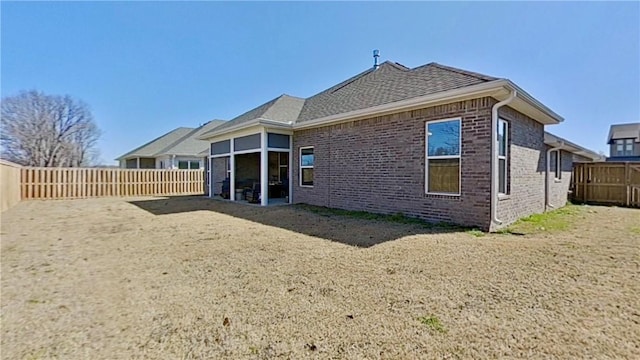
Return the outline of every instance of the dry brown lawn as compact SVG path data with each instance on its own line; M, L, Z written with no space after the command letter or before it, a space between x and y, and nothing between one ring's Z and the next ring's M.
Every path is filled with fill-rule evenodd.
M183 359L200 358L267 359L274 358L407 359L416 358L598 358L640 358L640 210L583 206L571 217L569 229L523 236L496 234L477 237L472 232L430 229L415 225L318 214L297 206L262 208L193 198L105 199L57 201L27 201L2 214L1 266L1 355L3 359L118 359L141 358Z

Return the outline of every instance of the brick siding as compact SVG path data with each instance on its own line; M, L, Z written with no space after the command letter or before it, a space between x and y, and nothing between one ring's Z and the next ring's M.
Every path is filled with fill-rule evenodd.
M212 192L214 196L221 194L222 190L222 182L226 179L227 175L227 171L226 162L228 161L228 157L221 157L217 158L213 158L212 161L213 162L212 167Z
M499 116L509 122L509 194L498 201L497 210L497 218L503 222L501 225L493 224L491 231L507 226L520 218L536 213L542 213L545 208L545 190L546 146L544 142L544 126L538 122L507 106L499 109Z
M549 201L553 208L558 208L564 206L568 201L571 182L572 171L574 160L577 156L566 151L561 151L561 179L555 179L555 172L552 164L550 175L551 179L550 184Z
M401 213L435 222L441 221L477 227L488 231L490 220L490 172L491 106L497 102L488 97L410 111L307 130L294 131L294 159L293 176L295 180L293 198L294 202L352 210L361 210L379 213ZM461 147L461 196L425 195L425 121L461 117L462 142ZM314 188L299 187L299 148L313 145L315 158L314 171Z

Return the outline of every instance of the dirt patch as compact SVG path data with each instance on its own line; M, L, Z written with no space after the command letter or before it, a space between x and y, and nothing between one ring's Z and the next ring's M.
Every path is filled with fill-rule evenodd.
M2 357L9 359L58 357L63 358L367 358L640 358L640 241L637 230L640 225L640 210L586 206L566 230L522 236L492 234L479 237L463 231L429 229L420 226L315 214L301 208L286 206L266 209L195 198L150 198L23 202L2 215L1 268Z

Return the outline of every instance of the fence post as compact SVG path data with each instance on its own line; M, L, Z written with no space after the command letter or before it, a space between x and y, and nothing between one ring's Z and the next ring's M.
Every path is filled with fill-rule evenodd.
M626 197L626 204L627 208L630 204L631 200L631 187L630 168L630 164L629 162L625 162L625 177Z

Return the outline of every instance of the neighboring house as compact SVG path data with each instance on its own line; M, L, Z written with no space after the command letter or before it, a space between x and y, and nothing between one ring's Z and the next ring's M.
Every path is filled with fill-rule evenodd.
M549 134L545 136L545 125L559 124L562 118L509 80L493 77L433 63L411 69L393 62L386 62L306 99L284 95L243 114L199 137L211 143L211 196L228 195L231 200L258 199L262 205L280 202L299 203L380 213L401 213L434 222L440 221L493 230L509 225L519 218L566 204L573 154L596 158L596 154ZM560 154L560 173L551 166L552 158Z
M201 156L201 152L206 152L209 146L207 142L199 139L200 135L205 133L226 122L219 120L212 120L197 128L180 127L169 132L117 158L121 168L140 169L200 169L205 167L206 159Z
M629 123L625 124L619 124L611 125L608 137L608 143L610 146L610 155L607 161L640 161L640 123Z

